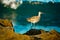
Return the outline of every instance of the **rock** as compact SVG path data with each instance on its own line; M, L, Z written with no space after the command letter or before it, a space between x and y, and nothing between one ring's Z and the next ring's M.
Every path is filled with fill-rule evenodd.
M18 34L13 31L13 26L12 22L6 19L0 19L0 40L31 40L30 36L26 35L24 35Z
M42 33L46 33L46 31L42 30L40 30L42 35Z
M0 19L0 39L2 36L2 40L4 38L13 38L11 37L15 34L13 34L14 32L13 31L13 27L12 22L6 19Z
M41 31L36 29L32 29L30 30L24 34L28 35L34 35L41 34Z
M13 26L12 22L7 19L0 19L0 26L7 27L13 27Z
M25 34L24 35L15 33L13 30L13 26L12 22L6 19L0 19L0 40L60 40L60 33L56 32L58 31L52 30L49 32L43 31L45 30L40 30L32 29ZM30 35L27 35L28 34Z
M54 30L52 30L49 32L40 34L40 38L44 40L60 40L60 34Z

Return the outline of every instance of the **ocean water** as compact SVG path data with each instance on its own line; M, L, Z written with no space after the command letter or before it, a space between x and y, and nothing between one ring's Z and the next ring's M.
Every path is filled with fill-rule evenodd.
M31 27L31 25L29 24L25 26L21 25L14 25L14 29L16 33L23 34L30 30L31 29L37 29L40 30L41 29L46 31L57 30L55 31L60 32L60 27L56 26L45 26L47 27L38 25L35 26L32 26L32 28Z

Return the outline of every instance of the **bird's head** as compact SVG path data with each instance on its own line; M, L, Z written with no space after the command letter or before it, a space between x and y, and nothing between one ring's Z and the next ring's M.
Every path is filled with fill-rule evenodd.
M41 12L38 12L38 16L39 16L44 13Z

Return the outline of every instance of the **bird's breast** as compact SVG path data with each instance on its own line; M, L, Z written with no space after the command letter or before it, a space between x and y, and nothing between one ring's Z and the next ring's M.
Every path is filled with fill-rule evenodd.
M40 17L36 16L33 16L33 17L26 19L29 21L27 22L35 23L39 21Z

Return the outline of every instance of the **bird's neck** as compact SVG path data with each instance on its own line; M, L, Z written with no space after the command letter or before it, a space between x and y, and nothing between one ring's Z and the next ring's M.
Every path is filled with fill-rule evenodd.
M39 18L41 15L39 12L38 14Z

